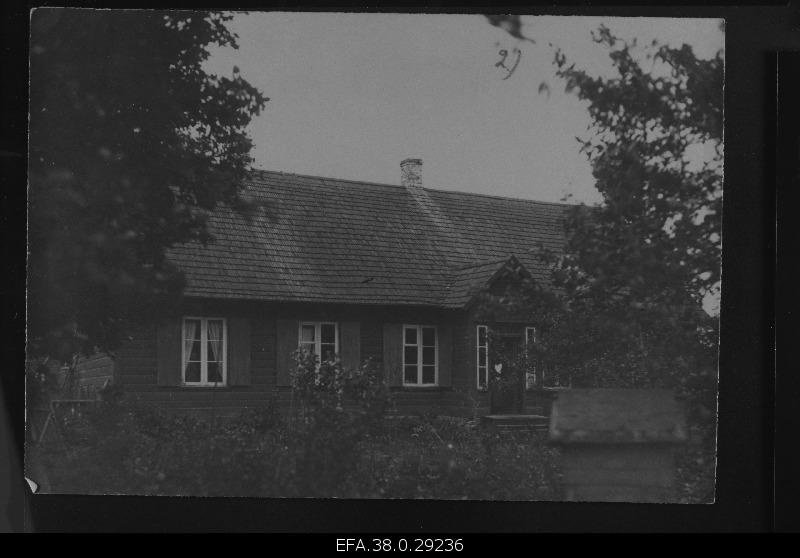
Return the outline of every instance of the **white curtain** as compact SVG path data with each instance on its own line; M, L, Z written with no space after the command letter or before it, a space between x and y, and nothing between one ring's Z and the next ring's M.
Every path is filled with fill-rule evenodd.
M197 323L195 320L185 320L184 323L185 334L184 339L184 344L185 364L187 370L188 368L188 363L191 358L191 353L195 339Z
M219 321L208 321L208 337L212 353L213 361L219 362L221 361L222 345L222 323Z

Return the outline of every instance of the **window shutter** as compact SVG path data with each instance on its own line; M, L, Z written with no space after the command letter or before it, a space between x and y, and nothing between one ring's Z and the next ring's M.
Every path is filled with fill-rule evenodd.
M157 385L162 386L179 386L182 382L181 366L182 350L182 321L178 318L173 318L158 324L157 329Z
M403 337L402 324L389 323L385 323L383 329L383 338L384 344L383 359L383 365L384 373L387 383L391 386L398 386L402 385L402 363Z
M360 347L360 326L359 322L343 322L339 324L340 344L340 356L343 368L346 370L354 370L359 369L361 364Z
M294 368L296 364L292 358L292 353L298 349L298 336L299 320L277 320L276 364L277 368L276 381L278 386L287 386L291 385L289 371Z
M227 358L228 384L232 386L247 386L251 384L251 326L249 318L235 317L228 320L228 334L227 338L228 350Z
M438 386L449 387L452 385L452 370L453 354L452 331L452 326L448 325L438 326Z

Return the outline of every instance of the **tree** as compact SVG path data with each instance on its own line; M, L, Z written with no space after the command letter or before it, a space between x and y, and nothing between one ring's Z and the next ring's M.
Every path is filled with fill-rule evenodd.
M212 45L237 47L236 36L225 27L232 15L211 12L51 9L37 9L31 15L30 86L28 320L28 354L47 354L63 358L75 351L114 348L126 326L166 310L176 303L183 288L182 274L167 261L164 251L173 244L191 240L210 241L204 217L220 202L237 206L239 188L251 162L251 142L244 130L253 116L258 115L268 100L234 69L231 77L208 75L202 67Z
M708 60L698 59L687 44L677 49L653 41L640 56L635 42L621 41L603 26L593 36L598 46L607 49L617 74L610 78L595 77L576 67L558 47L553 50L556 73L568 91L587 101L591 122L589 138L579 140L582 151L588 156L603 202L597 207L576 206L567 219L568 240L564 254L542 254L553 264L554 282L561 290L565 312L556 320L544 343L548 359L573 373L578 384L637 386L668 385L692 389L692 385L715 386L718 321L702 311L702 298L718 289L720 280L722 193L723 52ZM714 155L703 159L692 154L701 145ZM521 24L490 23L521 32Z

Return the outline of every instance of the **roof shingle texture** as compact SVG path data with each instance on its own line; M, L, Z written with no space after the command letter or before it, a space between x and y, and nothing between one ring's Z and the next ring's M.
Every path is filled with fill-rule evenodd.
M510 255L514 255L537 281L547 282L547 272L535 256L540 245L555 251L562 250L564 239L562 223L567 205L460 192L428 189L409 190L403 187L256 170L246 185L245 196L259 203L262 209L244 214L222 206L210 216L208 227L215 240L205 246L196 242L175 246L167 254L187 275L187 296L216 298L281 301L417 305L447 307L459 306L475 287L490 278Z

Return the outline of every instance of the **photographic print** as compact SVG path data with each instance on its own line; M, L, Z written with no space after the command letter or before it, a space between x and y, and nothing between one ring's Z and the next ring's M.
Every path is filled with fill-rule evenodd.
M724 20L715 19L444 14L231 12L41 8L31 11L25 473L36 493L240 497L714 503L715 491L723 157Z

